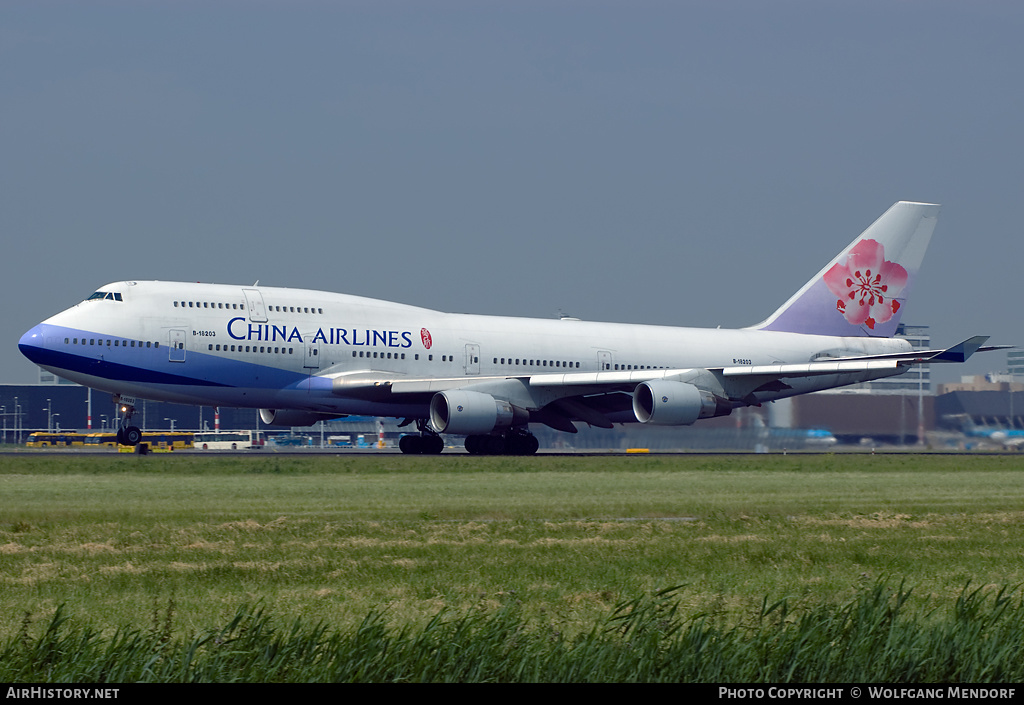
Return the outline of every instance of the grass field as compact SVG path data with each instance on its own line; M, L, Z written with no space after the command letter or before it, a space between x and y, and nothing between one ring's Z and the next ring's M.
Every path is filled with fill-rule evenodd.
M388 629L423 628L438 614L494 616L514 607L517 620L545 633L574 636L589 633L623 605L672 587L672 614L736 626L760 619L766 605L784 601L787 615L859 601L881 585L890 594L910 587L902 605L920 615L938 614L962 600L964 585L980 588L979 599L1024 581L1024 461L1012 456L935 455L541 456L527 458L372 456L69 455L23 455L0 457L0 639L28 641L43 634L61 605L61 618L108 636L134 627L184 641L227 624L250 605L286 625L296 619L340 629L356 628L371 613Z

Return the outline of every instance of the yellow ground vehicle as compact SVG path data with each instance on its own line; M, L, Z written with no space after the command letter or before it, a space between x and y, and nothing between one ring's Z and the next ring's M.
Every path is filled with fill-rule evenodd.
M34 432L28 436L26 443L27 447L56 447L83 446L87 435L73 432Z
M118 447L116 432L110 432L89 432L85 433L69 432L52 433L42 432L35 432L30 435L26 444L30 447L82 447L87 448ZM190 432L166 431L147 431L142 434L142 443L147 443L151 449L177 449L192 448L194 435Z

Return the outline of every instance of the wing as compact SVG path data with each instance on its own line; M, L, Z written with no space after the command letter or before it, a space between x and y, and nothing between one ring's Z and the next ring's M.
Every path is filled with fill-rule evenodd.
M698 418L728 414L732 408L759 404L775 399L900 374L910 365L938 362L963 362L976 352L1004 349L1012 346L984 346L987 336L976 336L946 349L821 359L806 363L675 369L644 369L620 371L577 372L516 376L409 378L370 370L321 375L332 380L332 391L339 396L395 403L429 405L434 395L460 390L489 395L529 412L529 421L545 424L562 431L576 432L575 421L610 429L615 422L638 421L635 399L642 386L664 400L667 392L682 391L681 387L694 387L702 396L696 416L679 423L691 423Z

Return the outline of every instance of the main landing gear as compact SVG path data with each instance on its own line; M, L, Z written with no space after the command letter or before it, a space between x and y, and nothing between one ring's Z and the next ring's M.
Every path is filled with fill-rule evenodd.
M128 400L128 398L121 397L118 403L120 404L119 408L120 416L119 425L116 435L116 439L119 445L137 446L141 442L142 436L141 430L137 427L130 424L131 418L134 412L134 400Z
M399 448L403 454L420 454L433 455L440 454L444 448L444 442L442 437L429 428L424 420L416 420L419 435L407 435L400 437Z
M465 447L468 453L476 455L531 455L536 453L539 447L539 441L531 433L524 431L512 430L503 435L470 435L465 438Z
M539 447L539 442L536 437L527 431L515 429L500 435L483 434L466 436L465 447L468 453L475 455L531 455L536 453ZM400 437L399 448L403 454L440 454L444 447L443 439L429 427L424 420L416 420L419 435L410 434Z
M438 434L427 434L425 435L410 435L402 436L399 443L399 447L402 453L409 454L440 454L445 446L443 440Z

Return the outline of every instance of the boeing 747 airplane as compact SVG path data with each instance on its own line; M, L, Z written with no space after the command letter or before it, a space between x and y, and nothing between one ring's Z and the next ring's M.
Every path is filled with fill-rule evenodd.
M987 337L974 337L945 350L917 351L894 334L937 220L938 205L899 201L886 212L766 320L750 328L727 330L454 314L349 295L287 288L126 280L104 286L78 304L42 322L23 335L18 347L29 360L61 377L117 396L123 408L119 436L124 444L138 444L141 431L130 423L136 398L200 405L258 408L266 424L298 427L349 414L399 417L419 431L401 439L403 453L440 453L444 446L440 433L463 436L469 453L531 454L539 447L527 424L537 423L574 434L579 422L603 428L626 422L673 426L729 414L735 408L899 374L913 364L963 361L984 347Z

